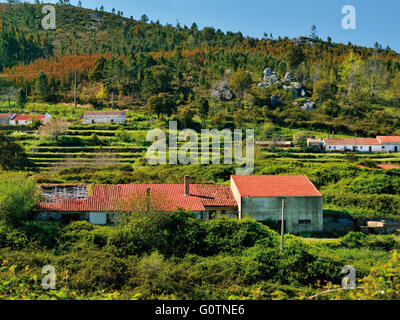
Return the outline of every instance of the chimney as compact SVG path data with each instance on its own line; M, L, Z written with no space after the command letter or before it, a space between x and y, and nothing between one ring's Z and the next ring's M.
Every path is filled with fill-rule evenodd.
M186 196L190 196L190 177L187 175L185 175L184 179L185 195Z
M335 139L335 133L336 132L332 131L332 139Z

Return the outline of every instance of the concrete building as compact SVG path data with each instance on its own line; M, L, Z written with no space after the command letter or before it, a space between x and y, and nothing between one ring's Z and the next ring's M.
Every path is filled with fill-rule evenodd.
M260 221L270 221L281 222L283 199L284 201L284 223L286 232L296 233L301 232L306 232L323 231L323 202L321 193L315 187L306 176L231 176L231 188L238 205L239 218L250 217Z
M0 124L4 124L9 125L11 120L17 115L14 113L0 113Z
M83 124L108 123L125 123L125 112L121 111L102 111L100 112L88 112L84 114L83 119Z
M44 114L46 115L17 115L10 120L10 124L13 125L27 125L32 124L33 120L35 119L41 121L39 122L44 122L50 119L51 119L51 115L48 113Z
M128 211L135 206L142 206L151 207L163 212L175 211L179 208L192 211L200 219L207 220L221 216L241 219L249 216L261 222L270 221L281 222L282 204L282 199L286 199L284 211L286 231L295 233L302 232L323 231L322 196L306 176L231 176L231 186L190 184L189 176L185 176L184 184L147 184L115 185L93 185L91 196L84 186L63 186L58 185L41 187L42 194L46 201L39 203L39 213L37 217L40 220L52 219L57 220L87 220L94 224L104 225L112 222L115 211Z

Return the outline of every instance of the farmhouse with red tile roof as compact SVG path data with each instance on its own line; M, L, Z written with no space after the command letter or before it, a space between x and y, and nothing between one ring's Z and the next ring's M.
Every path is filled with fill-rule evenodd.
M27 125L31 124L33 119L39 120L39 121L43 122L49 120L51 117L51 115L47 113L44 115L17 115L10 120L10 124L13 125Z
M355 138L323 139L323 143L325 150L330 151L344 151L367 152L400 152L400 136L379 136L375 138Z
M322 231L322 196L306 176L231 176L231 186L191 184L187 175L183 184L141 184L119 185L93 185L90 193L87 186L83 185L77 186L47 185L40 186L43 196L46 200L40 203L38 219L72 219L87 220L94 224L104 225L111 222L115 213L121 211L130 211L134 208L155 208L160 211L174 211L180 208L191 211L196 214L199 219L207 220L219 216L238 218L251 217L260 221L281 221L282 199L285 198L285 220L287 232L316 231Z

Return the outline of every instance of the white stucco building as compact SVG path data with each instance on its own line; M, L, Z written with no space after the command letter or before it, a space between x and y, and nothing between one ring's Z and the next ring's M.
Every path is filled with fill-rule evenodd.
M381 143L382 151L383 152L399 152L400 150L400 137L398 136L378 136L377 138L380 143Z
M375 138L346 138L332 139L328 138L323 140L323 146L326 151L342 151L365 152L400 152L400 136L379 136Z
M32 124L33 120L39 120L40 122L44 122L49 120L50 118L51 120L51 115L48 113L44 114L46 115L17 115L10 120L10 125L27 125Z

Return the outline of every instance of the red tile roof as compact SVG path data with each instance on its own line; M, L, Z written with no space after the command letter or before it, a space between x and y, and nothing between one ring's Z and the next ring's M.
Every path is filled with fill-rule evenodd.
M100 111L98 112L87 112L83 115L88 116L94 116L111 115L122 115L126 112L120 111Z
M229 186L213 185L203 185L197 184L197 188L202 199L203 205L206 207L237 207L237 203Z
M172 184L168 185L164 184L132 184L128 185L94 185L92 195L87 199L83 200L63 199L54 203L50 203L40 202L39 208L47 211L70 212L99 212L116 211L121 208L121 201L126 200L137 201L137 199L145 199L146 189L150 187L151 199L156 199L151 204L165 211L173 211L179 208L186 210L197 211L205 211L202 199L199 195L200 193L196 185L190 185L190 196L184 196L184 184ZM129 210L129 208L124 208L124 210Z
M378 136L377 139L381 141L383 143L400 143L400 136Z
M241 176L237 175L231 177L242 197L250 196L251 197L322 197L321 193L316 189L306 175L292 175L288 176L280 175L261 175Z
M0 113L0 119L8 119L12 117L15 113Z
M323 140L326 145L355 145L380 145L381 143L375 138L350 138L332 139L328 138Z
M16 117L11 120L16 121L27 121L32 119L35 118L39 120L45 120L46 118L46 116L44 115L17 115Z

